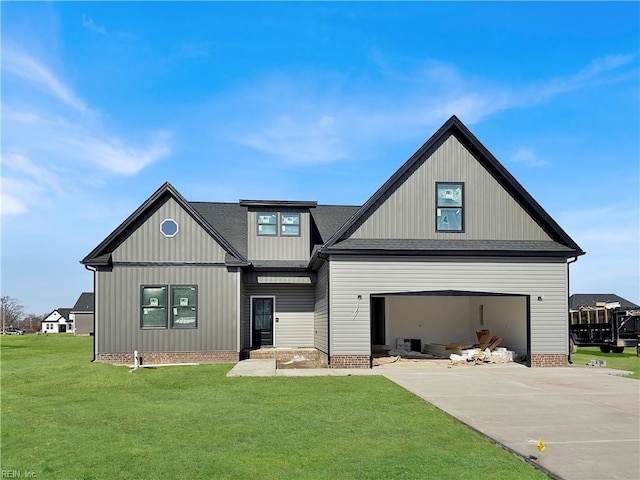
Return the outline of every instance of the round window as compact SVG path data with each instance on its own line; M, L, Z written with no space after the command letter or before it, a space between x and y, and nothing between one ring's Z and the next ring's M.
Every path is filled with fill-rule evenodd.
M174 237L178 233L179 229L178 225L176 221L172 219L166 219L162 221L160 226L160 230L165 237Z

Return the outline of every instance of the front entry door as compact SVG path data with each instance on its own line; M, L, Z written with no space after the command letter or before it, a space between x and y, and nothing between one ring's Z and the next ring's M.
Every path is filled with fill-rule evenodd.
M259 348L263 346L273 346L274 303L274 299L269 297L262 298L260 297L254 297L252 300L252 344L253 348Z

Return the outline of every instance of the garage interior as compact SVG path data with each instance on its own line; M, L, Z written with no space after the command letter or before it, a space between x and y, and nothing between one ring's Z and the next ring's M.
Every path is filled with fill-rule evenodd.
M446 346L455 344L464 345L472 345L478 342L476 331L488 330L494 335L503 339L499 346L514 352L514 357L527 365L530 360L530 296L523 295L447 290L437 291L382 293L371 295L371 335L373 356L382 356L401 347L403 342L410 341L412 352L431 352L438 349L444 352Z

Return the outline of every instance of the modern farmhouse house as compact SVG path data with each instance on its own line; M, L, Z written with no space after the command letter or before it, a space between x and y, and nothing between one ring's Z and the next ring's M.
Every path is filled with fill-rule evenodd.
M237 361L247 352L276 353L279 349L314 348L330 367L371 367L373 351L380 347L394 348L397 338L419 339L423 343L443 344L473 338L477 329L489 329L503 339L503 345L526 357L530 366L560 366L568 364L568 292L569 264L584 252L456 117L452 117L361 206L320 205L313 201L269 200L241 200L237 203L188 202L168 183L164 184L81 262L94 272L95 312L94 360L129 364L136 349L147 363Z
M41 326L41 333L74 333L74 323L70 315L71 308L57 308L43 318Z

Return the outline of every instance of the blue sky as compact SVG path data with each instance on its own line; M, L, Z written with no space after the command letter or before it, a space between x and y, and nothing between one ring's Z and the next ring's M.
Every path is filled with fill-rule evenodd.
M571 266L571 293L615 293L639 303L640 3L502 3L120 3L2 3L2 286L2 294L19 298L28 313L44 314L55 308L72 306L81 291L92 291L92 276L78 262L164 182L169 181L190 201L236 201L241 198L314 200L326 204L361 204L453 114L457 115L587 253Z

